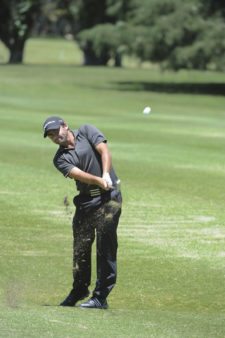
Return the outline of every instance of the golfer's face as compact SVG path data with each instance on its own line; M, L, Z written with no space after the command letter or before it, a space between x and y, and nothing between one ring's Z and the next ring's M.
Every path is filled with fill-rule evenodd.
M68 131L68 127L63 125L58 129L52 130L48 132L47 136L55 143L59 145L65 145L65 147L67 143Z

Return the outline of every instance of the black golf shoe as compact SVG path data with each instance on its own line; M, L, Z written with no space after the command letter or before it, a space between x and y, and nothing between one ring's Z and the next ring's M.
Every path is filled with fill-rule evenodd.
M99 298L93 297L91 298L87 301L81 304L80 305L81 308L91 308L102 309L106 309L108 308L108 304L106 300L101 300L97 299Z
M72 289L68 296L65 299L61 304L60 302L60 306L75 306L75 305L79 300L83 300L85 298L89 296L89 292L88 290L82 293L79 293Z

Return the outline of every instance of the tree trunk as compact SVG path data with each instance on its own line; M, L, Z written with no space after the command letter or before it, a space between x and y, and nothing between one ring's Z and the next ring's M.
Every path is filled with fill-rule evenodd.
M9 63L12 64L21 64L23 61L23 57L25 44L25 40L17 39L19 40L16 40L11 44L9 48L10 54Z
M94 65L98 65L98 60L93 50L89 48L85 48L83 51L84 55L83 54L84 58L84 64L85 66Z
M122 58L120 53L116 53L115 57L115 61L114 66L117 67L122 67Z
M110 56L107 48L103 48L100 55L99 56L97 55L96 54L92 46L92 44L91 42L87 42L85 47L82 49L84 54L84 65L87 66L106 66L110 58Z

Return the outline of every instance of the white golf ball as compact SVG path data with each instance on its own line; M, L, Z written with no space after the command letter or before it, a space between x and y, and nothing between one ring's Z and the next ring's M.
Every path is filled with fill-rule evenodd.
M151 107L148 106L144 108L143 113L144 114L146 115L150 113L151 111Z

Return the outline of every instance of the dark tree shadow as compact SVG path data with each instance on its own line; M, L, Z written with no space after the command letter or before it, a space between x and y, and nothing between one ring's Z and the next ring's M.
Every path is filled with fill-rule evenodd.
M212 95L220 95L225 96L225 83L175 83L167 82L169 83L155 82L146 82L124 81L114 82L118 90L131 91L150 91L154 92L173 93L195 94Z

